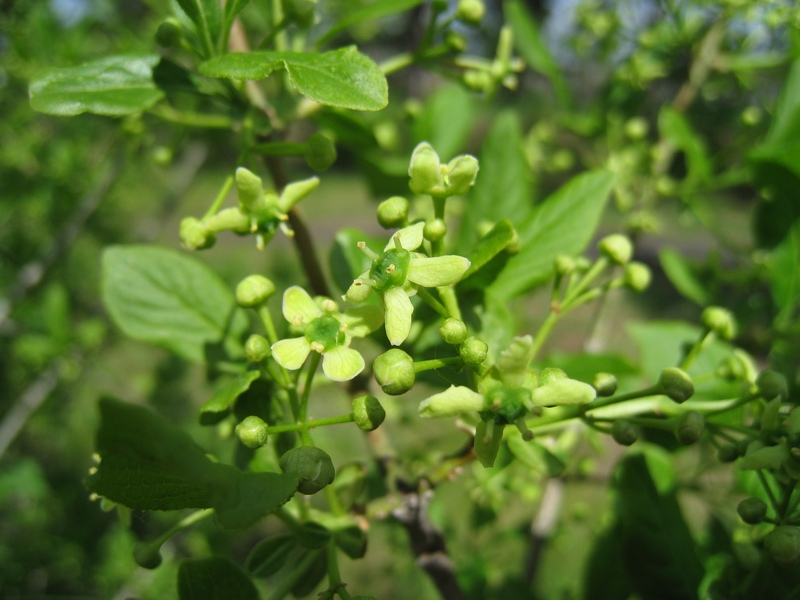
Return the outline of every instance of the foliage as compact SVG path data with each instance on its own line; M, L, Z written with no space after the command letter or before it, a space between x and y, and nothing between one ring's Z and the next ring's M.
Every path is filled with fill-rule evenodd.
M568 18L532 13L524 2L440 1L180 0L170 3L85 4L74 23L54 4L19 2L8 11L2 159L4 242L1 381L12 399L0 425L0 452L6 452L0 495L6 540L28 539L21 552L3 543L2 588L12 594L134 594L142 598L379 597L793 598L800 589L800 329L800 205L795 198L800 176L800 12L791 2L640 3L579 1ZM366 210L352 196L362 182L376 201ZM27 86L29 105L14 101Z

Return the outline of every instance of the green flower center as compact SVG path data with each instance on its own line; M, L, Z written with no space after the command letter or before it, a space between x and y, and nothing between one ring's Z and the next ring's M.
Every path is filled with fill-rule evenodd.
M306 328L305 333L306 339L312 344L317 343L323 347L323 352L344 343L345 337L344 333L340 331L341 325L339 321L332 317L326 316L322 316L311 321Z
M384 292L391 288L403 286L407 278L408 268L411 260L411 256L410 252L404 249L391 249L384 252L374 261L369 273L370 279L376 283L375 289L379 292Z
M481 412L481 417L488 421L491 420L499 424L511 424L523 416L529 411L524 402L531 400L531 392L527 388L519 387L514 388L503 385L497 385L490 390L486 396L489 409Z

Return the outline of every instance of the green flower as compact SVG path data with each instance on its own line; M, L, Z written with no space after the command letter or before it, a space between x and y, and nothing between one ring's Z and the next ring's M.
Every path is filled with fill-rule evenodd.
M477 159L470 155L461 155L454 158L447 165L441 165L439 156L429 143L421 142L413 151L408 172L410 178L409 187L414 194L427 194L440 198L466 194L475 182L479 167Z
M325 376L334 381L344 381L352 379L362 371L365 365L363 357L349 346L353 337L363 337L378 328L382 321L381 311L378 307L369 305L348 309L343 313L339 312L338 307L334 301L328 298L320 299L318 304L303 288L294 286L287 289L284 294L282 309L283 315L290 324L303 332L303 336L281 340L271 346L273 358L283 367L290 370L295 370L301 367L312 350L323 354L322 365Z
M409 297L416 294L419 287L437 287L450 285L459 281L470 265L470 261L464 257L453 255L429 257L413 252L422 245L424 223L418 223L396 232L381 254L377 254L368 249L362 241L358 246L373 259L371 267L356 279L343 297L347 302L358 303L365 302L373 290L381 297L385 311L385 324L387 336L392 345L400 345L407 337L411 327L413 307Z

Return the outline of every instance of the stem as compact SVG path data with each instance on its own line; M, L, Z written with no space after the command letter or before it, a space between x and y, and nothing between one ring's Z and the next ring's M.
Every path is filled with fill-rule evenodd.
M213 508L199 510L187 516L175 524L157 538L148 543L151 545L160 547L164 543L173 536L182 530L187 528L196 523L212 515L215 512Z
M224 115L214 115L182 111L179 111L167 105L162 103L148 109L149 113L164 120L183 125L193 127L211 128L220 129L231 129L235 126L235 121Z
M285 579L279 582L268 597L268 600L283 600L289 593L292 588L302 577L306 575L307 570L318 557L321 551L309 551L303 557L294 567L290 575Z
M426 360L413 363L415 373L418 373L430 370L441 368L452 365L456 365L458 366L463 365L463 359L459 356L453 356L455 357L450 357Z
M544 344L560 316L560 313L556 312L551 312L540 327L534 338L534 342L532 352L531 362L533 362Z
M402 53L384 61L379 66L384 75L388 75L410 66L414 63L414 56L410 53Z
M693 346L690 351L683 360L680 365L680 368L685 371L688 370L705 345L713 339L713 332L710 330L705 330L701 335L697 342Z
M317 427L321 427L353 422L355 416L351 413L349 414L300 422L300 423L270 426L267 429L268 435L294 431L301 431L311 429Z
M759 469L760 470L756 470L757 475L767 495L774 512L779 515L780 504L777 499L772 490L764 474L763 470Z
M600 256L582 278L572 287L568 290L563 302L564 305L570 305L586 288L608 265L608 259L604 256Z
M308 146L304 143L280 142L270 142L252 146L252 150L266 156L304 156Z
M228 193L234 181L234 176L231 175L226 178L217 195L213 203L203 217L202 220L210 218L218 212Z
M312 357L306 375L306 379L300 400L300 407L299 420L304 423L307 419L307 408L309 396L315 375L321 359L321 354L312 350Z
M623 394L601 398L597 398L591 402L580 407L582 414L595 409L630 400L654 395L661 394L661 389L657 384L644 389Z
M275 344L278 340L277 334L271 314L267 306L264 304L257 311L267 334L270 344Z
M346 588L341 578L338 561L338 551L335 543L327 543L328 565L328 574L329 590L335 590L335 593L339 595L342 600L353 600Z
M438 287L437 289L444 305L449 314L449 316L459 320L462 320L460 308L458 304L457 298L453 287L448 286Z
M446 309L444 305L434 298L427 289L420 287L418 290L418 294L421 299L438 313L445 318L447 318L451 316L450 312Z

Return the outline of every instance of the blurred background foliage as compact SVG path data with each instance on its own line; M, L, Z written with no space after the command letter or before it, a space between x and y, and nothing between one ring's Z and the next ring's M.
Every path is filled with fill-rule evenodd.
M459 31L472 54L494 57L504 13L515 35L517 53L529 66L504 88L465 72L405 70L389 77L391 106L378 114L319 113L316 125L336 132L340 158L316 201L312 225L324 251L338 228L351 225L377 234L370 209L388 194L407 193L405 172L411 147L425 138L445 157L468 150L485 158L521 146L525 162L486 160L505 169L485 181L523 180L508 190L540 201L576 173L602 166L615 172L614 205L603 221L602 231L625 229L638 239L637 255L656 271L655 284L636 306L612 307L604 325L589 335L588 349L606 351L612 362L586 371L618 370L635 380L646 368L619 355L673 343L674 330L643 327L625 335L621 315L696 320L703 305L720 304L734 311L743 329L738 341L761 363L780 367L797 389L798 324L796 271L798 258L800 95L800 56L800 10L789 0L715 2L579 0L489 2L481 25ZM167 598L174 596L174 565L146 573L130 560L134 539L165 529L169 516L133 514L130 529L90 501L81 480L91 464L98 398L104 394L151 404L188 429L208 450L231 454L214 431L196 426L196 408L205 401L205 372L129 340L111 327L99 301L100 252L109 244L152 241L176 247L180 217L201 212L238 159L230 133L161 125L154 117L60 119L32 112L27 99L28 81L48 67L72 65L107 54L151 50L154 33L170 7L154 0L7 0L0 3L0 385L0 590L5 597ZM431 509L432 518L446 531L462 582L472 597L530 597L530 583L513 577L526 554L538 568L528 574L537 598L578 597L591 542L605 527L610 504L604 484L612 458L597 459L592 437L561 455L575 464L559 525L540 557L530 557L529 516L542 494L523 469L474 470L473 479L442 487ZM402 529L387 523L374 526L367 562L348 565L345 580L386 599L435 597L431 584L416 571ZM429 423L420 424L408 403L388 405L387 435L420 473L434 453L451 451L462 438ZM414 46L427 4L381 22L363 22L339 34L379 61ZM287 243L272 257L241 253L238 241L205 258L231 285L252 271L296 268ZM234 538L202 523L166 549L184 555L220 552L243 558L253 539ZM715 527L731 530L732 514L715 514L712 471L703 481L686 478L690 505L715 517L693 524L713 556ZM592 315L580 312L550 349L549 363L578 372ZM547 306L541 299L514 301L511 313L522 328L540 319ZM330 25L363 3L359 0L321 2L323 25ZM258 11L246 11L241 16L250 31L260 27ZM408 589L393 590L382 577L389 572ZM480 182L473 193L502 195L506 190L482 189ZM772 119L783 89L781 119ZM475 224L493 215L467 214ZM289 166L303 174L301 161Z

